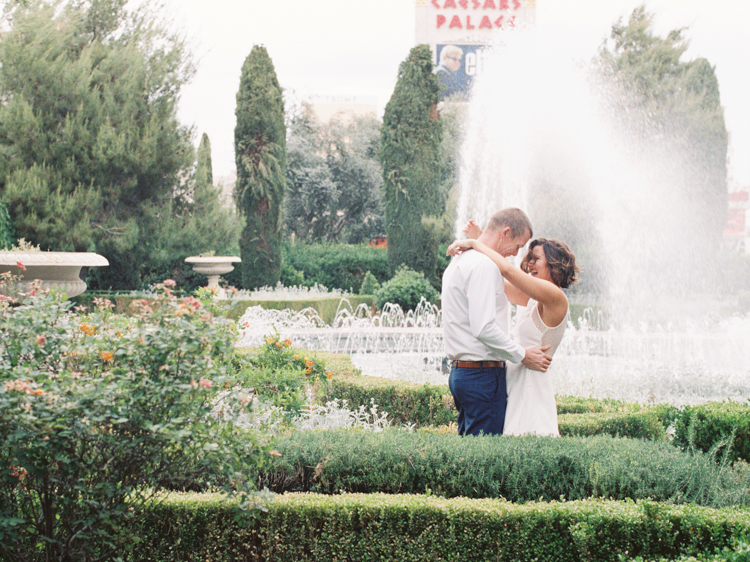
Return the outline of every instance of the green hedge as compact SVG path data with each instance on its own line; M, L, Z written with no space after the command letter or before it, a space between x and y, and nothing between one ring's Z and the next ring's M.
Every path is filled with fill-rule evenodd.
M598 399L565 395L556 395L556 402L558 415L567 414L598 413L628 412L641 411L644 407L636 403L630 403L620 400L604 398L605 399Z
M452 397L447 385L420 384L363 375L364 376L335 376L328 382L327 399L346 400L350 407L369 405L372 398L379 409L388 413L388 419L395 425L403 424L421 426L442 425L457 421L457 416Z
M750 511L666 505L649 502L593 500L516 505L500 500L446 499L421 495L341 495L289 494L276 497L266 512L247 525L235 521L236 504L211 494L182 494L173 496L138 515L132 521L134 540L123 553L128 562L205 562L256 561L293 562L450 561L538 561L542 562L617 561L620 556L674 557L710 552L730 545L733 537L750 530Z
M686 449L689 445L691 427L692 423L694 434L694 443L697 448L705 452L710 450L721 442L729 439L734 431L734 436L728 453L730 462L740 459L750 462L750 404L734 402L709 402L702 405L686 407L679 412L675 424L675 442Z
M736 475L732 470L719 468L709 455L685 453L667 443L605 437L583 438L556 438L488 436L463 438L453 434L440 434L389 429L381 432L358 430L335 430L294 433L277 437L272 446L282 455L271 460L259 472L259 482L276 492L297 491L324 493L432 493L446 497L503 498L519 502L565 498L571 500L597 497L642 499L719 506L747 503L750 492L746 474Z
M297 285L300 277L296 273L300 272L304 274L304 285L311 286L316 283L331 289L335 288L347 291L358 291L367 272L371 272L380 284L390 278L387 260L387 249L371 247L364 245L352 245L338 244L334 245L320 244L288 243L283 246L282 257L285 266L281 281L289 285ZM283 279L284 274L288 276L288 280Z
M656 415L662 425L666 428L673 424L679 411L676 407L666 404L652 404L646 405L608 398L598 399L565 395L556 395L556 402L558 414L609 413L621 413L650 412Z
M577 436L581 437L606 434L606 435L655 440L666 439L665 429L655 411L642 411L640 412L597 413L581 414L564 414L558 416L558 425L562 436Z

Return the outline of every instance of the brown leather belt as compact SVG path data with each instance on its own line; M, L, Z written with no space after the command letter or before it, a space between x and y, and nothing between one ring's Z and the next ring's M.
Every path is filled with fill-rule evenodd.
M454 367L461 368L471 368L475 369L488 368L505 368L506 366L505 361L483 361L479 362L473 361L453 361L452 364Z

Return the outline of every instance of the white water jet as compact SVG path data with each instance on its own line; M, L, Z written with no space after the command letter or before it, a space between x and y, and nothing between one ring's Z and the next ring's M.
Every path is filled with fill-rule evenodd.
M690 247L691 238L705 235L697 228L684 237L684 220L692 210L678 166L684 157L667 141L632 130L626 132L613 113L618 89L598 82L558 44L552 44L533 31L506 35L505 40L485 62L485 70L474 86L461 154L460 196L455 236L463 237L461 229L470 217L484 225L493 211L514 205L528 211L534 224L534 209L546 211L549 230L550 219L587 221L600 249L597 256L604 265L608 282L599 299L609 313L606 318L584 318L571 325L552 363L557 393L683 404L725 399L744 400L750 398L750 318L728 317L718 319L717 311L722 305L716 295L690 294L679 273L690 269L688 276L706 275L701 256L693 253L691 263L676 263L685 256L672 250ZM551 236L543 229L534 236ZM553 208L545 207L546 200L554 202ZM575 214L583 206L589 213ZM588 315L601 315L592 308Z

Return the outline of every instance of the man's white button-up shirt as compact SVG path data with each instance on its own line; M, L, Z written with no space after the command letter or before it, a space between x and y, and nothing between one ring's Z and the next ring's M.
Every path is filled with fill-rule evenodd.
M511 339L508 333L508 301L504 292L504 280L498 268L491 259L478 251L467 250L453 258L443 275L441 300L443 332L446 352L450 360L476 361L491 360L506 360L517 363L525 357L525 349Z

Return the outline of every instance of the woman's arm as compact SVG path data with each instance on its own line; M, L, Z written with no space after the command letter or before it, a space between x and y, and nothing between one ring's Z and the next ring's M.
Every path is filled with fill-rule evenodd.
M467 236L468 238L473 239L477 239L481 235L483 231L479 225L478 225L474 219L469 219L465 226L464 225L463 231Z
M544 310L543 319L548 326L556 326L562 321L567 313L568 307L567 297L561 289L549 281L533 277L523 271L497 252L478 240L471 239L452 243L448 249L448 254L455 255L466 249L472 248L485 254L496 264L504 278L519 291L527 296L525 306L529 297L539 302ZM515 304L522 304L513 299L523 300L515 292L512 296L508 295L509 300ZM506 285L506 295L509 293Z
M505 286L504 292L510 303L517 305L523 306L527 306L529 300L529 296L520 290L511 283L506 278L504 286Z

